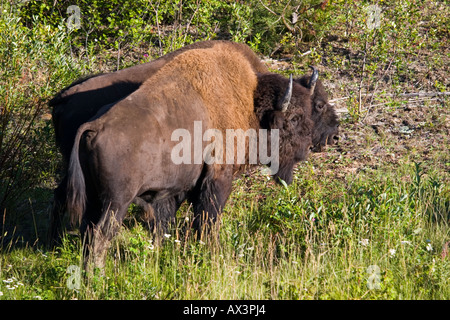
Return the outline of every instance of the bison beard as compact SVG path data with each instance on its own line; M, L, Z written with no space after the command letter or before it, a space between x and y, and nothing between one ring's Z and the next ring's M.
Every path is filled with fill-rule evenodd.
M140 197L154 204L162 203L168 199L178 199L166 212L156 217L164 224L162 217L173 220L176 210L185 197L193 203L195 217L193 225L199 237L204 226L216 221L231 191L233 175L245 169L244 164L191 164L175 165L169 160L174 143L169 139L174 129L183 128L192 131L194 122L201 121L205 128L215 128L225 133L226 129L256 129L280 129L280 178L288 182L292 181L292 168L295 163L305 158L311 144L312 121L309 90L280 76L269 74L256 75L250 64L241 53L227 52L226 48L216 46L210 49L196 49L184 52L169 62L132 94L115 104L100 117L81 126L76 135L70 161L68 180L68 208L72 221L81 221L81 232L86 241L86 263L90 255L95 266L102 266L109 242L118 230L133 199ZM293 90L288 96L285 89L291 86ZM271 94L256 94L267 91Z

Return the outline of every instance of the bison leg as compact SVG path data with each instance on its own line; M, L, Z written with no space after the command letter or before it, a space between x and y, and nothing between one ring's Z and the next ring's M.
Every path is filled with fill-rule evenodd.
M85 248L86 252L85 257L85 263L89 269L91 266L99 268L105 267L106 255L112 240L119 230L127 212L128 207L132 200L128 201L114 202L109 202L109 204L104 206L101 212L104 212L96 224L91 223L87 230L88 230L86 240Z
M190 200L193 204L194 216L193 224L192 225L196 233L197 239L201 239L203 234L209 232L210 227L216 223L218 216L222 211L231 192L232 184L233 170L233 166L225 166L215 170L210 166L208 166L202 179L197 184L196 188L190 196Z
M151 231L155 236L156 243L160 243L163 235L168 232L169 226L175 222L176 213L181 205L185 199L185 195L184 193L168 198L159 200L155 200L152 204L154 211L155 218L153 222L148 225Z
M154 209L151 204L144 199L140 197L136 197L133 201L134 204L141 208L143 212L142 213L139 217L141 221L146 223L148 224L153 223L153 222L155 218L155 213Z
M159 199L140 197L136 197L133 201L134 203L143 209L144 213L142 217L143 222L147 224L150 232L155 235L156 238L161 238L168 230L171 223L175 222L176 213L186 197L184 192L176 195Z
M85 210L80 227L81 237L83 244L83 249L84 263L86 270L92 265L89 260L93 255L94 231L99 220L102 209L101 203L96 199L91 198L90 201L87 201Z
M52 247L59 244L62 236L63 222L64 215L66 208L67 181L67 176L65 176L59 185L54 191L54 200L50 218L50 226L48 232L48 246Z

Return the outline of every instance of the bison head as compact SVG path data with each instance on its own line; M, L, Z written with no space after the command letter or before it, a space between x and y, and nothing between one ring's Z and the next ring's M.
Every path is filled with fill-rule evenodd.
M309 67L313 69L312 76L304 76L294 81L298 83L309 90L310 90L312 110L311 120L315 123L314 124L312 135L312 142L313 146L312 150L315 152L321 152L326 145L332 145L337 143L339 131L339 121L333 105L328 102L328 95L322 83L318 78L318 70L314 67Z
M282 179L288 184L292 182L293 178L293 169L296 163L306 159L312 144L312 132L314 123L311 119L311 112L310 91L294 81L291 76L289 80L278 74L272 73L258 74L258 84L255 93L254 106L255 104L255 112L259 119L261 128L268 129L279 129L279 156L278 171L274 175L276 180Z

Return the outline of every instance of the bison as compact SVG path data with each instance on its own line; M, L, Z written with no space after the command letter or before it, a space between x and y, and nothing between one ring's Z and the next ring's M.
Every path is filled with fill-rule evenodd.
M59 93L49 103L53 108L53 120L56 141L66 163L68 162L77 130L81 125L90 119L104 106L122 99L139 88L145 80L150 77L163 66L178 55L188 50L199 48L212 48L220 45L220 49L238 53L250 64L255 73L267 73L267 69L248 46L228 41L215 40L199 42L189 45L151 62L108 74L93 76L75 82ZM320 80L317 81L317 70L312 77L304 76L294 81L313 92L311 99L313 107L312 118L315 124L313 137L314 151L319 151L327 144L333 144L338 133L338 121L333 107L328 104L327 94ZM51 215L51 225L49 231L50 243L54 243L60 234L61 220L66 207L67 176L65 176L54 193L54 203ZM185 198L175 197L171 199L153 200L150 207L145 199L146 195L134 198L134 202L145 208L149 220L154 217L153 213L169 211L174 212ZM316 82L315 88L310 88Z
M49 101L49 105L53 108L52 115L56 143L62 154L64 162L67 165L78 128L95 116L100 109L106 105L114 103L122 99L138 89L142 83L154 74L163 66L185 51L200 48L212 48L220 45L221 50L232 52L239 52L244 59L250 64L255 73L263 73L268 71L265 66L251 49L246 45L229 41L213 40L197 42L170 53L154 61L140 65L135 66L112 73L91 76L83 79L79 79L57 94L54 98ZM54 200L49 231L49 242L54 244L59 237L63 214L66 208L67 176L66 174L54 192ZM151 216L151 212L161 206L171 206L178 202L175 198L170 204L154 202L152 208L148 207L147 203L138 197L135 202L146 209L147 215Z
M95 265L102 266L109 243L119 228L133 199L139 197L153 204L159 203L157 220L164 224L173 218L180 203L186 199L192 203L195 216L193 227L200 236L203 226L214 223L222 210L230 193L233 176L244 169L244 165L237 163L195 163L174 164L171 160L171 152L176 144L171 138L172 131L182 128L192 132L194 124L200 122L204 130L212 128L224 132L228 129L254 129L279 130L279 170L275 176L289 183L292 179L292 170L295 163L305 159L312 144L325 145L337 131L337 117L325 98L316 97L317 85L315 71L304 87L299 81L288 80L280 75L268 73L257 73L241 52L230 52L220 44L206 49L195 49L184 51L169 61L132 93L119 101L106 106L90 121L80 126L75 137L68 170L67 203L72 222L79 222L82 235L86 240L86 260L91 256ZM331 128L322 122L324 109L328 109ZM310 103L318 98L321 105L312 107ZM315 124L312 120L316 114L319 121ZM312 136L320 137L314 142Z

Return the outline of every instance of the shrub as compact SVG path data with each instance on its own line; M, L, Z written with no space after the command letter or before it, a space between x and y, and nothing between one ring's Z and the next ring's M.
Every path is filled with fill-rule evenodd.
M55 92L55 88L59 88L69 83L80 74L80 67L67 54L69 48L64 28L60 26L53 28L37 23L31 28L25 27L14 13L13 8L5 9L0 18L0 111L1 115L0 130L0 206L3 221L14 218L13 210L19 202L27 199L26 192L49 186L53 180L58 157L53 140L53 135L49 111L46 106L47 99Z

